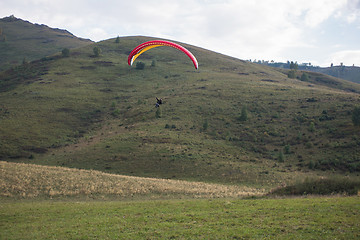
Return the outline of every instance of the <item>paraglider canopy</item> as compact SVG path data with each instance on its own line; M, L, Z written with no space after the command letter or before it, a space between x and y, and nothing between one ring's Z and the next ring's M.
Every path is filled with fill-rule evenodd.
M195 69L198 69L198 64L197 60L193 54L188 50L180 45L169 41L161 40L155 40L153 41L149 41L141 44L134 48L128 57L128 63L131 67L136 58L138 57L144 52L153 48L161 46L167 46L172 47L181 51L185 53L192 61L194 65Z

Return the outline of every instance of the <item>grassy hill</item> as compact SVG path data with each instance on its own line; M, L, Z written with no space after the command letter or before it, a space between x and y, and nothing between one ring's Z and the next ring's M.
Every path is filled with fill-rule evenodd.
M49 27L45 25L33 24L27 21L17 18L12 15L12 16L0 19L0 71L21 64L23 60L28 61L36 60L58 52L65 48L74 48L84 46L92 43L91 40L78 38L65 30L55 29Z
M244 185L267 188L310 175L358 175L360 170L360 128L353 126L351 118L352 109L360 103L360 85L318 74L307 82L288 78L286 72L236 59L196 47L183 44L199 59L199 69L195 70L187 56L172 48L163 47L151 49L136 60L145 63L145 69L141 70L127 66L127 56L136 45L153 38L141 37L124 37L118 43L111 39L72 50L69 57L63 57L59 54L3 72L0 76L0 159L8 161L99 170L104 172L126 175ZM154 107L156 97L164 98L164 103L158 110ZM101 49L101 56L95 57L92 50L96 46Z

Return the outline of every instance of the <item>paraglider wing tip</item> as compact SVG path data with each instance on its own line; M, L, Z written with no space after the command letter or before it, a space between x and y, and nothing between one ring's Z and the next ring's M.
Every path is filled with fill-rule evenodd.
M133 62L133 57L130 58L129 56L128 61L128 65L131 66L132 66Z

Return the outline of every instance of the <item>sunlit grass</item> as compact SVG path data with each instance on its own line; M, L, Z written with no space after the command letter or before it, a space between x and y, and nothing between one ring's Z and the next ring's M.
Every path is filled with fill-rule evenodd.
M185 181L135 177L103 173L103 172L56 167L40 166L31 164L11 163L0 161L0 196L7 199L58 198L62 199L71 198L105 199L109 198L118 199L144 198L146 199L157 198L226 198L230 197L233 198L249 196L258 196L264 193L264 190L247 187L215 184L210 184L198 182L189 182Z
M95 202L49 202L51 201L4 203L0 204L0 236L4 239L143 239L360 239L360 227L359 216L360 212L359 197L332 197L329 198L258 199L244 200L227 199L205 200L185 200L114 202L99 201Z

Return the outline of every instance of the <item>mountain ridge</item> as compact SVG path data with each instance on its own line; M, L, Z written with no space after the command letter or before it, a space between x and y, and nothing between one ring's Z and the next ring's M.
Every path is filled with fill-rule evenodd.
M68 31L63 29L51 28L43 24L34 24L11 15L11 16L0 19L0 71L19 65L24 61L33 61L56 53L65 48L74 48L87 45L93 42L88 39L78 38Z
M330 67L322 67L314 66L309 63L305 63L299 64L292 62L290 64L289 60L287 63L280 62L258 61L259 62L254 62L256 63L282 69L291 69L293 64L294 67L295 65L298 70L299 70L311 72L316 72L332 76L333 77L342 79L360 84L360 67L356 66L346 66L342 64L335 66L332 63Z

